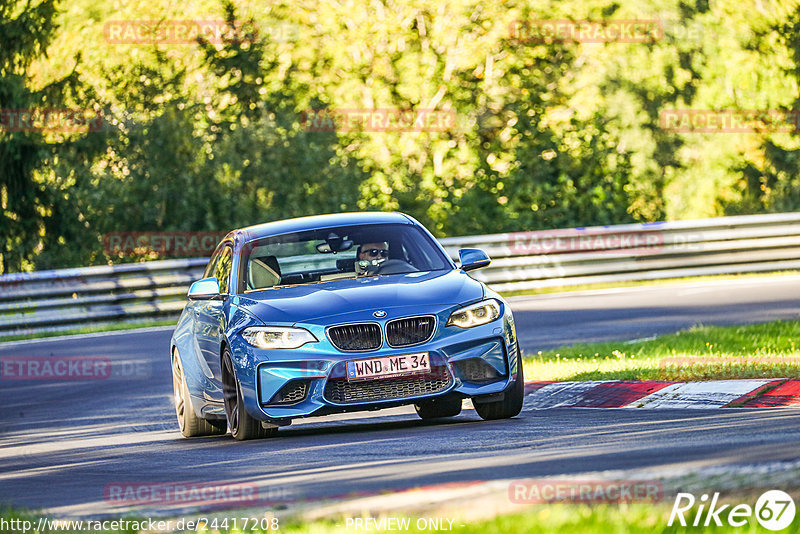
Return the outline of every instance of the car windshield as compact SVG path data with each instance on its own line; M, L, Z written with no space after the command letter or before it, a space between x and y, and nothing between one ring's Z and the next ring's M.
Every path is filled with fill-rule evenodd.
M407 224L377 224L326 228L279 235L252 241L245 244L242 250L242 292L253 291L351 278L452 269L452 264L428 235L416 226Z

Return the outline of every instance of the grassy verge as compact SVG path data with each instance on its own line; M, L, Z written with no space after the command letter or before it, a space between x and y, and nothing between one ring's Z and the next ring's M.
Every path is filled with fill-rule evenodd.
M467 521L442 517L406 517L402 515L387 516L402 521L405 528L382 528L370 523L371 528L355 528L355 523L348 524L344 518L337 521L330 520L307 523L303 522L280 521L277 530L247 529L233 529L228 521L228 527L222 527L224 519L220 518L218 524L208 523L205 529L195 530L212 534L236 534L245 532L263 534L343 534L354 531L423 533L447 530L461 534L510 534L535 532L572 534L576 533L599 534L614 533L649 534L698 531L750 533L759 532L771 532L760 526L753 516L745 526L734 528L727 525L727 512L719 515L724 527L690 527L668 526L671 507L667 504L610 504L584 505L559 503L533 506L520 513L500 515L488 520ZM5 526L3 532L10 534L42 534L49 532L67 534L138 534L137 530L94 530L90 528L54 530L40 532L35 528L39 517L7 509L0 511L0 518L7 521L13 518L30 521L34 528L26 531ZM800 520L796 519L783 533L800 533ZM439 521L440 528L432 528L432 521Z
M503 292L504 297L522 296L604 289L650 286L655 286L708 281L738 280L742 279L799 275L800 271L791 270L789 271L781 271L737 274L727 275L713 275L689 277L671 278L652 280L631 281L607 283L585 284L565 286L558 286L526 290Z
M524 356L525 375L527 379L546 380L689 380L800 377L800 349L795 345L800 338L800 321L775 321L756 325L725 327L698 327L653 339L630 342L611 342L577 345Z
M500 515L488 520L467 522L453 519L452 526L448 525L447 519L440 516L431 518L409 518L410 529L377 529L372 532L393 532L428 533L438 531L424 522L430 519L444 520L444 529L459 534L521 534L525 533L588 534L604 534L611 533L650 534L700 531L750 533L760 532L767 533L772 531L763 528L753 519L745 527L734 528L726 525L720 528L667 526L671 509L670 505L622 504L579 505L575 504L553 504L533 506L520 513ZM279 532L286 534L341 534L357 531L352 525L348 529L342 520L337 525L332 522L318 522L307 524L290 524L280 527ZM782 531L787 534L800 532L797 518L792 526ZM722 513L720 517L724 524L728 514Z
M0 342L36 339L70 335L105 332L109 331L126 330L165 326L174 326L178 320L173 319L153 320L134 322L130 321L104 324L64 330L48 332L40 332L28 334L19 334L4 336L0 335Z

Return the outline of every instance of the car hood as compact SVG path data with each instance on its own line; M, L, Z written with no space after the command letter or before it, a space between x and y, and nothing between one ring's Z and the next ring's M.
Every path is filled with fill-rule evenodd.
M421 311L429 311L418 308L428 306L456 305L481 299L484 294L483 285L459 270L434 271L341 280L254 292L238 297L240 305L266 323L306 323L328 317L348 315L362 311L385 310L403 307L416 307Z

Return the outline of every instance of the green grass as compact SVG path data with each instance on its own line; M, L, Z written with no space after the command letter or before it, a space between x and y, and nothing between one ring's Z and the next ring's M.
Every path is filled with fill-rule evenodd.
M754 518L748 525L736 528L725 526L720 528L667 526L672 503L655 505L622 503L593 505L561 504L536 505L520 513L500 515L490 520L476 521L453 520L452 532L459 534L521 534L525 533L584 534L602 534L617 533L644 534L706 532L766 533L772 532L761 527ZM330 522L321 522L281 526L279 532L283 534L343 534L357 531L351 526L348 531L341 520L338 527ZM422 530L415 528L416 518L411 518L412 529L393 532L425 533L438 532L435 530ZM792 525L781 532L785 534L800 532L800 520L796 519ZM433 514L434 518L442 518L442 514ZM376 530L375 532L392 532L387 530ZM724 520L727 514L719 516Z
M641 504L612 504L584 505L559 503L533 506L520 513L500 515L488 520L472 521L453 519L451 531L460 534L509 534L541 532L570 534L577 533L598 534L615 533L648 534L688 532L734 532L743 534L769 531L762 528L753 517L744 527L667 527L672 503L662 503L657 505ZM310 522L280 521L278 530L249 530L245 532L264 534L342 534L350 532L363 532L367 530L355 530L352 524L348 529L344 518L335 521L331 520ZM12 518L27 519L35 525L38 520L38 516L9 509L0 509L0 518L8 520ZM134 534L132 530L50 530L66 534ZM236 534L244 531L221 527L223 518L219 517L216 529L210 523L207 529L196 531L214 534ZM410 529L392 531L376 529L370 532L408 532L412 533L433 532L438 530L416 528L417 517L410 517ZM793 524L780 532L787 534L800 532L800 520L796 519ZM42 534L35 529L24 532L18 529L6 529L7 534ZM447 515L433 514L424 518L446 519ZM755 499L748 499L738 502L753 503ZM385 517L409 517L399 514ZM724 512L720 517L724 522L727 516ZM236 513L232 512L230 517L235 517Z
M178 319L174 319L153 320L138 322L121 322L77 328L59 331L45 332L40 332L28 334L19 334L4 336L0 335L0 342L11 341L36 339L61 336L103 332L111 331L136 329L175 325Z
M733 280L768 277L799 275L800 271L794 270L782 271L736 274L728 275L713 275L689 277L671 278L652 280L630 281L606 283L586 284L550 287L526 290L502 292L503 297L522 296L591 290L663 285L710 281Z
M790 321L777 321L753 325L726 327L698 327L649 340L630 342L610 342L576 345L524 356L525 377L530 380L689 380L800 377L800 352L795 342L800 339L800 321Z

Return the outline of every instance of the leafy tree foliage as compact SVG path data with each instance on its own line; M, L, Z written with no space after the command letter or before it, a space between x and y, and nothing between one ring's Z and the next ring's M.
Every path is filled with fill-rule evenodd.
M726 212L734 214L766 211L771 212L795 211L800 209L800 120L792 124L781 123L774 125L783 130L788 126L794 126L793 131L776 135L767 134L759 150L752 154L745 154L732 165L734 172L741 177L737 183L738 195L725 204ZM754 48L764 48L774 44L779 44L791 59L785 69L790 77L796 84L789 105L781 106L790 118L800 112L800 93L796 90L800 82L800 7L794 7L787 18L769 28L756 34L750 46Z
M48 45L56 36L57 28L54 19L57 9L55 0L44 0L35 4L11 1L0 3L0 105L4 126L0 128L0 242L0 273L30 268L32 260L44 247L78 237L80 224L72 218L74 214L68 204L69 190L74 186L69 177L54 173L51 166L66 149L89 150L72 137L57 135L25 125L30 110L68 106L76 97L88 100L81 89L76 69L57 79L33 80L27 70L36 59L44 56Z
M756 8L733 0L657 0L646 5L632 0L512 0L497 4L476 0L348 2L300 0L265 4L256 0L225 0L215 3L129 2L114 8L88 0L74 0L59 10L53 0L30 4L15 2L0 4L0 109L71 106L101 110L104 120L103 131L84 133L0 131L0 191L3 272L148 258L112 257L102 250L102 235L117 231L218 231L287 217L351 210L401 210L414 216L440 236L618 223L796 209L800 200L800 140L796 133L703 134L668 131L660 122L662 112L672 109L798 109L800 18L796 2L761 2ZM322 109L436 110L451 114L456 122L442 131L313 131L303 119L305 112ZM518 22L568 19L606 24L621 20L657 20L663 34L642 41L589 43L555 39L521 39L510 30ZM223 37L191 43L109 43L103 25L112 20L191 20L226 20ZM80 77L74 67L81 52Z

